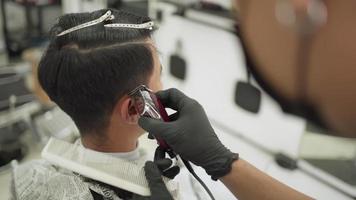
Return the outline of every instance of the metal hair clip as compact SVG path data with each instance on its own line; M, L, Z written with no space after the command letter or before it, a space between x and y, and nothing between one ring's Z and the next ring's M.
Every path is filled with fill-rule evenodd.
M62 36L69 33L85 28L101 23L105 21L107 21L115 19L115 17L109 9L104 15L99 18L95 20L84 23L66 30L58 34L57 36Z
M142 29L147 29L152 30L154 25L154 22L152 21L150 21L145 23L139 24L122 24L120 23L108 24L103 25L108 28L125 28Z

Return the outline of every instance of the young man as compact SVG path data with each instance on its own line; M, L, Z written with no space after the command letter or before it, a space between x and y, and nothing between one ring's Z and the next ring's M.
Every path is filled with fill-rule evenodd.
M162 86L160 75L162 69L155 47L151 38L151 32L153 24L149 18L138 16L128 12L113 10L101 10L90 13L69 14L61 17L51 30L52 39L40 63L38 75L40 83L51 99L65 112L72 118L80 131L81 138L72 145L79 148L78 157L83 159L87 162L96 163L100 165L109 165L106 158L119 159L134 163L139 166L143 166L148 159L146 153L138 148L138 139L145 131L138 126L139 115L135 109L128 93L140 85L146 85L154 91L160 90ZM133 199L132 193L123 190L97 181L53 165L43 160L39 160L14 169L13 194L16 199ZM169 190L174 197L178 198L177 192L178 188L173 185Z

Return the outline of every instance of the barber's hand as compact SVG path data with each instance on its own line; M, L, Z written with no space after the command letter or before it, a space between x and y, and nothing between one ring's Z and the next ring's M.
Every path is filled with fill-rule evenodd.
M203 167L210 176L215 180L225 175L230 171L232 162L237 159L235 155L221 143L212 127L202 106L195 100L188 97L178 90L176 89L170 89L168 90L157 92L157 96L161 101L165 107L168 107L177 111L178 112L170 116L171 122L165 122L145 117L141 117L139 120L139 125L144 129L155 136L164 139L173 150L183 158L192 162L196 165Z
M151 193L151 196L148 197L136 195L133 196L132 200L173 200L173 198L169 192L165 184L162 179L162 175L172 163L173 162L168 159L161 159L163 160L158 160L154 162L150 161L146 162L144 169L145 171L145 175L149 185ZM179 169L178 171L173 177L179 173ZM173 174L175 173L170 173Z
M171 159L167 158L166 157L166 151L159 146L156 149L154 157L154 162L157 166L161 172L162 175L170 179L174 179L176 175L178 175L180 171L180 170L179 166L176 165L172 166L173 163Z

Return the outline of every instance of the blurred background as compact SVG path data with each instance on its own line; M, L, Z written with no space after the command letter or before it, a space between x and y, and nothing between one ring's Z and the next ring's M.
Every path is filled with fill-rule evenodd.
M272 99L264 93L246 71L244 57L239 39L236 35L234 27L239 25L234 19L232 0L178 0L174 1L164 0L37 0L1 0L0 27L0 147L0 199L7 199L9 195L8 190L11 174L11 162L15 160L22 164L32 159L39 159L41 149L50 137L56 137L61 139L72 138L78 136L78 131L69 117L50 101L38 84L36 73L39 60L47 45L49 28L55 21L57 17L65 13L89 11L105 8L123 9L149 16L156 22L158 28L154 35L157 47L160 52L163 69L162 77L165 88L176 87L197 100L203 105L217 133L224 144L263 171L294 188L318 199L356 199L356 141L322 135L324 131L298 118L284 114ZM220 183L212 182L203 171L199 171L200 175L209 186L218 199L235 199ZM151 147L154 143L144 143Z

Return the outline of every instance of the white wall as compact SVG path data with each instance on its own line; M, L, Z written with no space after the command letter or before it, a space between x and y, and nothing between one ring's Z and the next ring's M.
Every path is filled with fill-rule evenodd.
M220 5L227 9L230 9L232 6L232 0L206 0L209 2L215 3Z
M108 7L107 6L107 0L68 0L64 0L62 1L63 13L88 12L104 8Z

